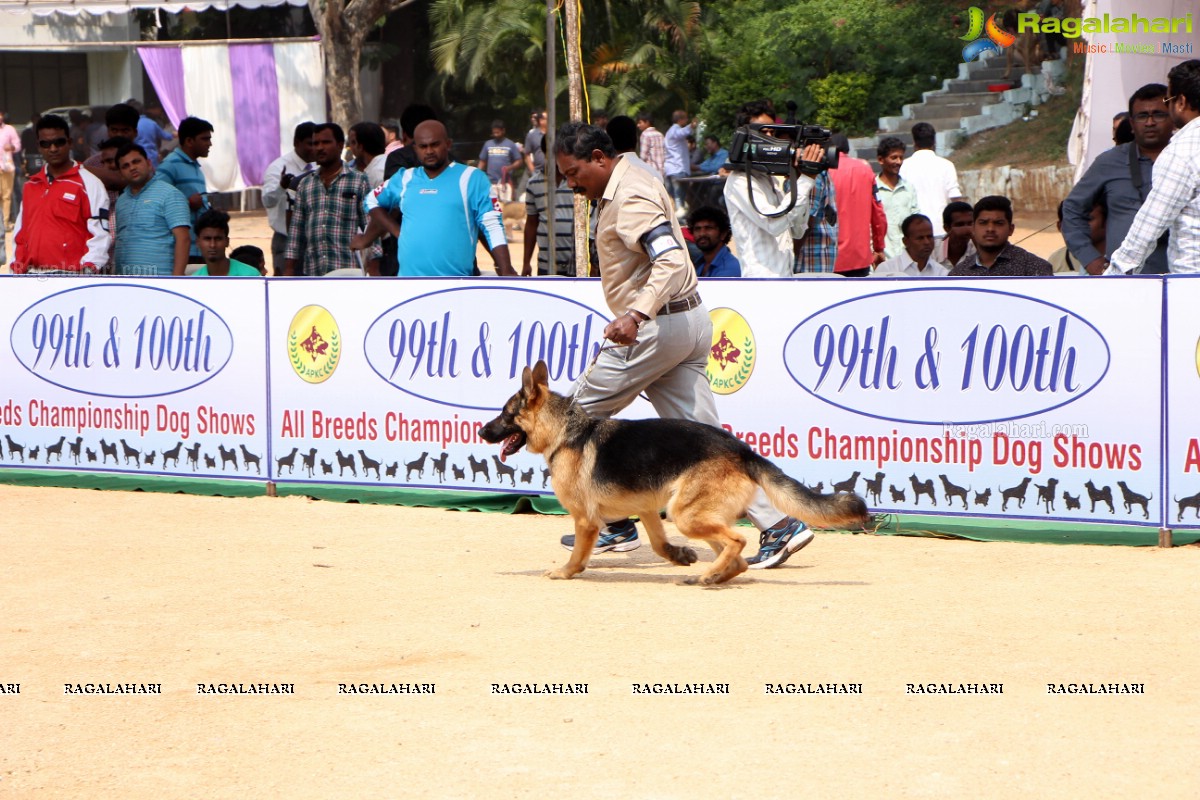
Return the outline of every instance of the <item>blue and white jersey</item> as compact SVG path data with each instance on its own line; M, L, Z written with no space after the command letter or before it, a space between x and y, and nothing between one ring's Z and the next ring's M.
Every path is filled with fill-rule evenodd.
M472 275L479 231L484 230L490 250L507 243L500 211L496 207L491 196L491 185L485 173L473 167L452 161L436 178L430 179L423 167L403 169L367 197L363 204L368 214L376 206L386 210L399 209L403 215L397 253L400 277L443 277Z

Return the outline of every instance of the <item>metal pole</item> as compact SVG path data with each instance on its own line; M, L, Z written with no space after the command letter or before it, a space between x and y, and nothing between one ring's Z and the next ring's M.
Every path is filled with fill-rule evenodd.
M546 191L546 203L547 257L548 271L552 276L556 271L556 233L555 229L557 208L556 196L557 188L556 162L554 155L554 135L556 128L555 99L556 93L556 50L555 37L556 5L555 0L547 0L546 35L545 49L546 57L546 97L547 131L545 135L546 154L544 172Z

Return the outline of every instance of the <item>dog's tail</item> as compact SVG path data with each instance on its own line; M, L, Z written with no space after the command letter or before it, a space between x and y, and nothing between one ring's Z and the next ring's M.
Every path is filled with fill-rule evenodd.
M793 479L767 459L756 456L746 462L747 473L764 491L771 502L779 509L811 526L823 528L846 529L862 529L870 523L872 518L863 499L857 494L846 492L825 495L817 493Z

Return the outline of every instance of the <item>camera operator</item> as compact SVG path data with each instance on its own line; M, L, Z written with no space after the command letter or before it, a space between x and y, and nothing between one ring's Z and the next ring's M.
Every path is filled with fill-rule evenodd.
M790 190L786 192L774 176L754 169L750 174L735 169L729 175L724 188L724 195L743 277L792 277L794 263L793 236L802 235L807 225L810 197L815 180L805 175L797 175L796 202L789 212L781 214L790 201ZM774 124L775 118L765 101L754 101L741 106L735 124L739 128L752 123ZM811 144L796 153L796 166L800 165L801 160L816 162L822 159L824 150L820 144ZM753 205L750 196L751 190L754 195Z

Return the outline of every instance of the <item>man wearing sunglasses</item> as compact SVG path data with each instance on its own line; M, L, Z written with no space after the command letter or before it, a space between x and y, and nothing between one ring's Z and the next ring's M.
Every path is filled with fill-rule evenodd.
M1142 265L1164 231L1170 229L1167 259L1171 273L1200 273L1200 60L1194 59L1175 65L1168 74L1168 94L1162 101L1177 130L1154 164L1154 187L1136 217L1119 249L1111 255L1109 273L1114 274L1130 273Z
M22 207L16 223L14 236L15 252L11 268L14 274L58 274L72 275L95 274L107 266L110 235L108 228L108 195L102 181L72 161L68 121L56 115L45 115L36 124L37 144L45 166L31 177L25 185Z
M1080 179L1063 203L1061 231L1070 253L1084 267L1080 274L1101 275L1107 268L1106 257L1110 257L1123 242L1137 214L1151 191L1154 163L1171 139L1173 127L1170 115L1161 101L1167 94L1167 87L1157 82L1140 87L1130 98L1128 106L1134 141L1121 144L1099 155ZM1107 207L1106 253L1099 252L1093 245L1090 224L1092 208L1101 202ZM1165 235L1156 245L1140 272L1158 274L1167 272L1167 244Z

